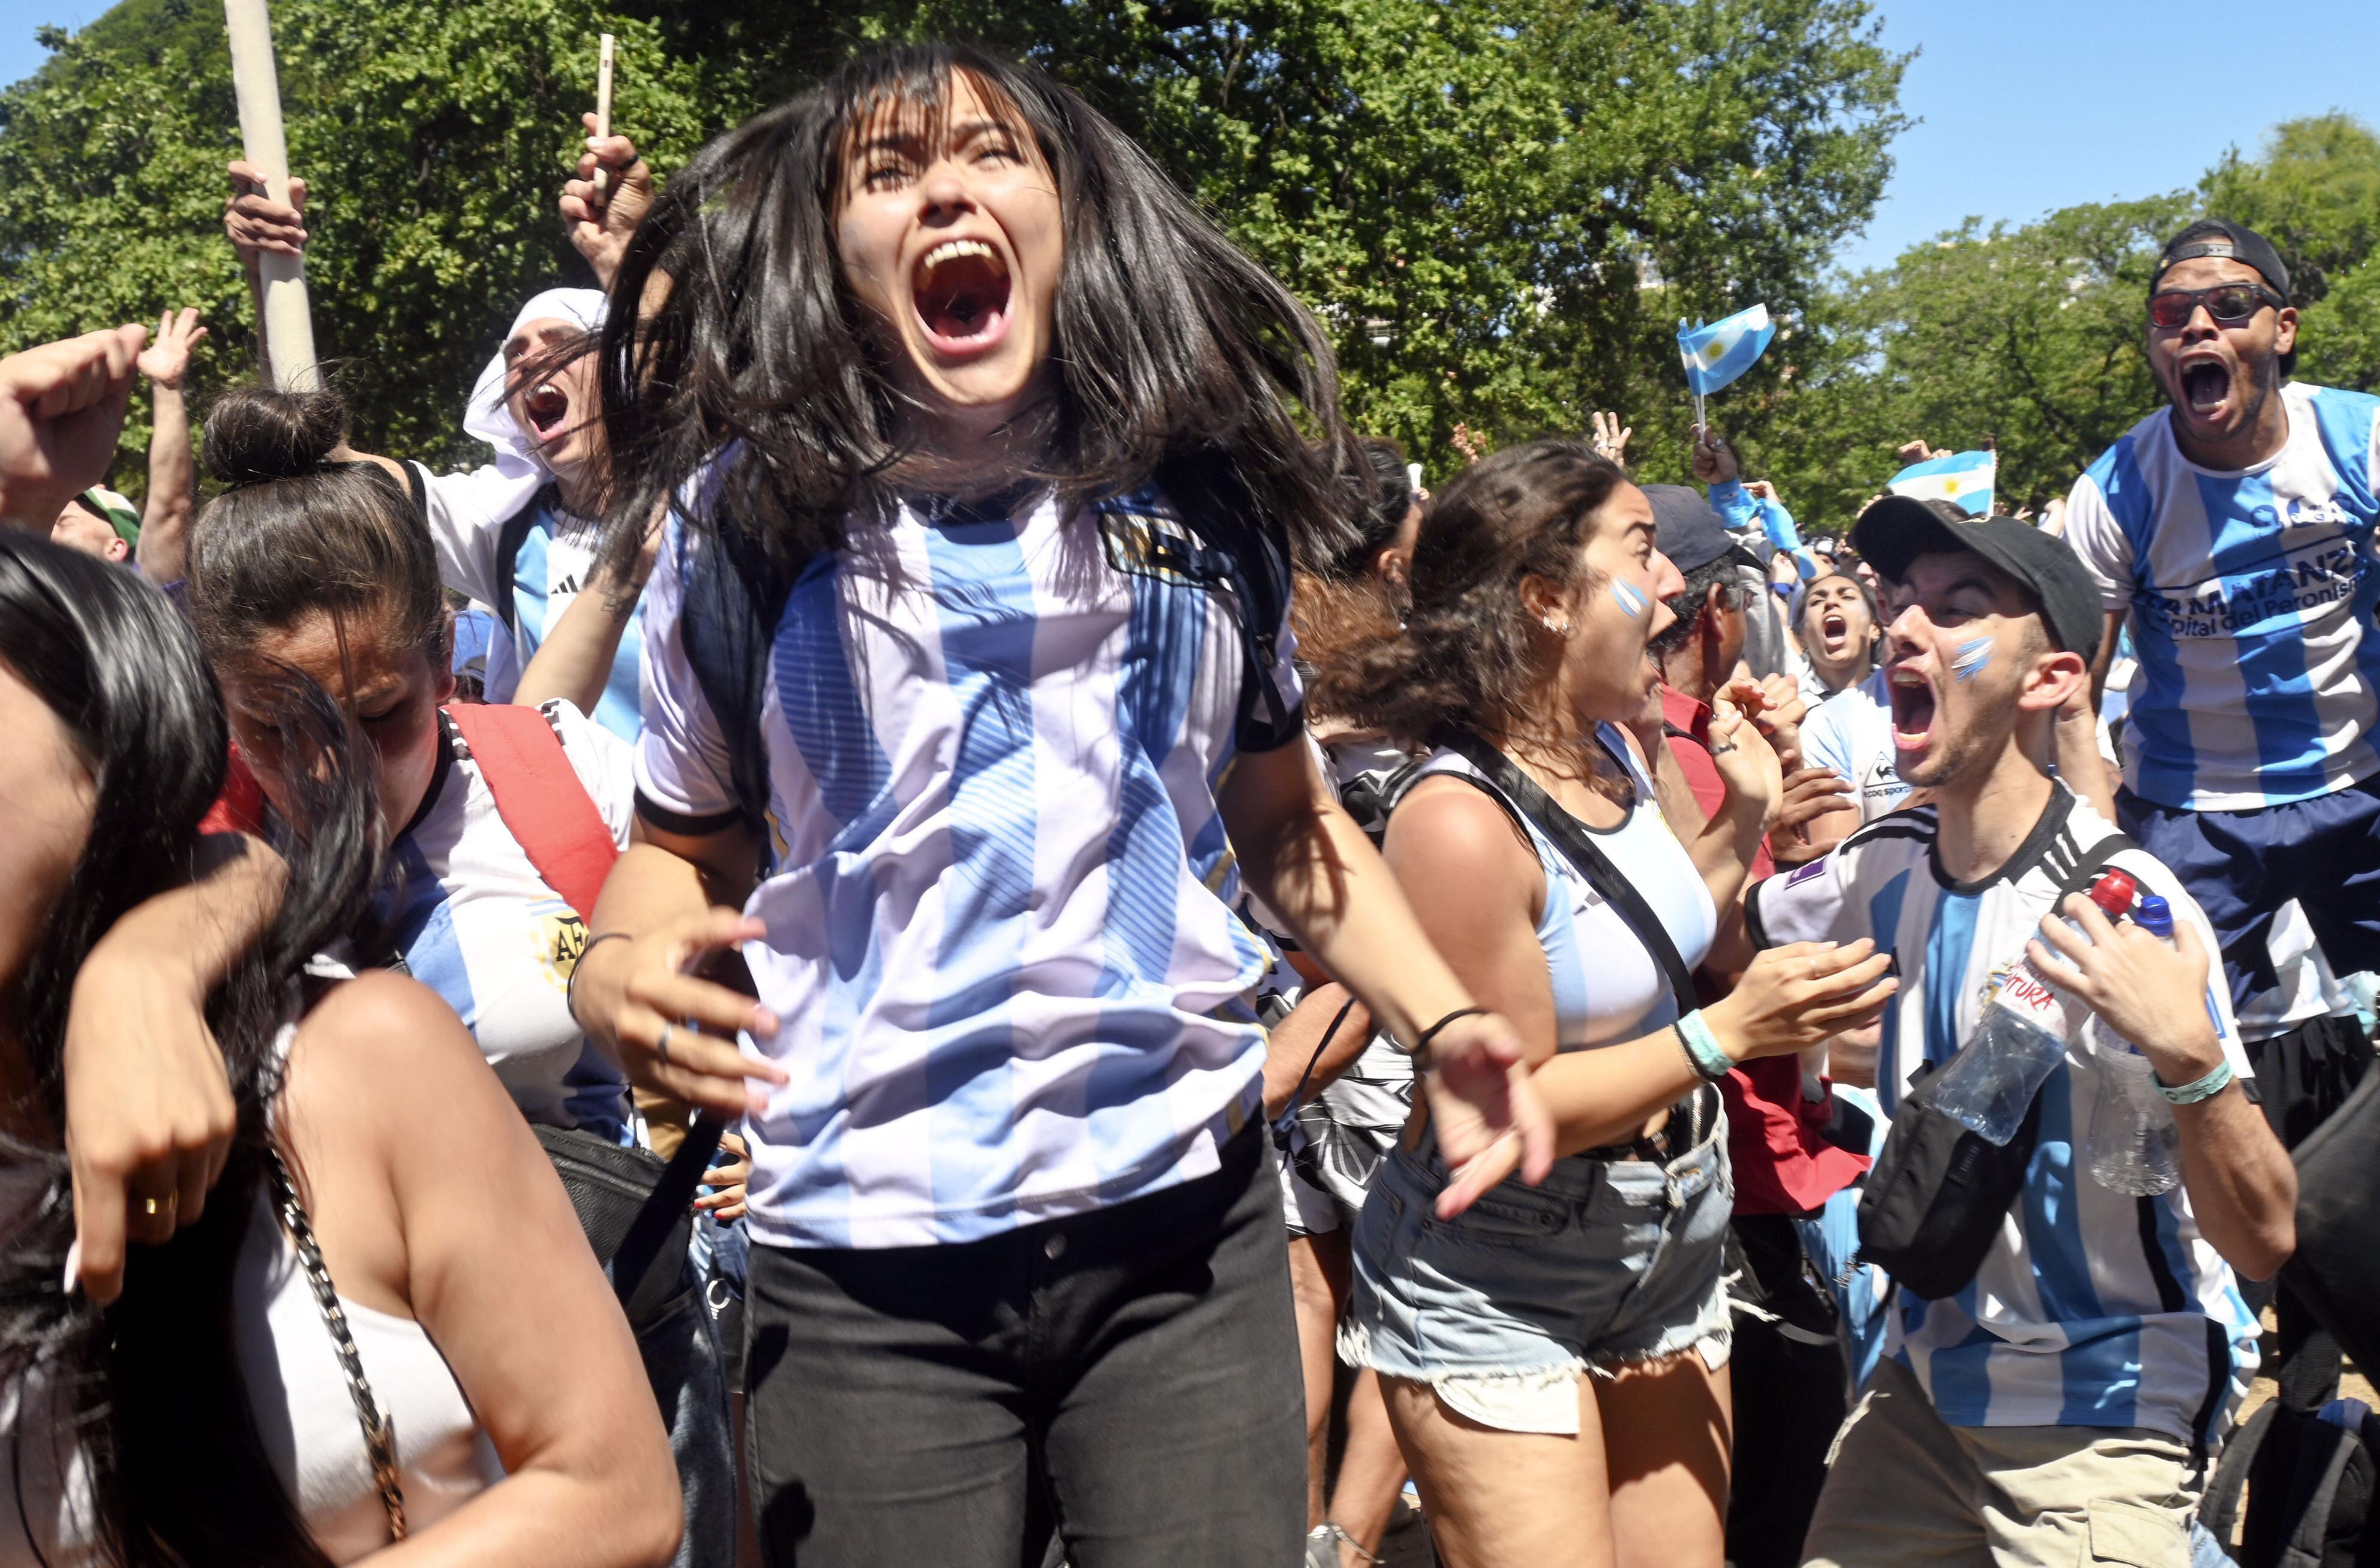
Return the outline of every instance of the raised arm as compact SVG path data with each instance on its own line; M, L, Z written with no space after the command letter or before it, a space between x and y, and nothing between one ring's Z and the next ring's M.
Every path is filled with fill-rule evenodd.
M626 136L594 137L595 116L590 113L581 116L589 134L575 178L565 183L558 207L570 242L593 269L600 287L609 293L629 240L651 205L655 192L652 172ZM606 188L598 192L593 178L599 167L607 173Z
M147 331L144 326L123 326L41 345L0 359L0 522L47 532L58 512L77 494L103 481L112 462Z
M138 368L150 383L152 395L152 432L150 445L148 488L136 559L143 576L160 585L179 581L184 576L187 531L195 508L195 470L187 404L182 383L197 344L209 334L195 306L162 314L156 337L139 357Z

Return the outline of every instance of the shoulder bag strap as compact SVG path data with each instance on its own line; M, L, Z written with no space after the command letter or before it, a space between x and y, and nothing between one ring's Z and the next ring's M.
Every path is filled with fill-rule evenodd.
M1504 800L1542 831L1585 880L1627 922L1667 976L1681 1014L1694 1010L1697 1004L1691 972L1662 922L1636 888L1609 860L1582 826L1505 754L1469 731L1450 729L1439 736L1440 742L1468 760Z
M542 878L586 922L590 922L596 898L619 851L613 834L587 791L552 725L538 708L457 703L446 710L487 782L502 820Z
M392 1421L382 1412L363 1369L342 1307L305 1211L278 1149L268 1141L266 1152L269 1175L279 1216L291 1237L345 1373L393 1540L404 1541L407 1532Z

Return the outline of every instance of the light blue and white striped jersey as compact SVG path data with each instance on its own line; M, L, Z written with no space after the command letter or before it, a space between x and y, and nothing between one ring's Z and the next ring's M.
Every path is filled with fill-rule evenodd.
M2257 1365L2258 1325L2239 1295L2230 1269L2199 1233L2183 1188L2152 1199L2121 1196L2090 1178L2081 1147L2100 1086L2082 1028L2088 1010L2073 1006L2068 1055L2039 1090L2040 1131L2024 1186L1974 1280L1950 1299L1899 1301L1888 1349L1913 1370L1949 1425L2143 1427L2192 1442L2217 1443ZM2042 818L2000 872L1973 885L1949 882L1936 854L1937 807L1916 806L1864 826L1821 860L1754 887L1745 911L1758 946L1871 937L1898 959L1902 988L1883 1017L1876 1069L1877 1096L1888 1116L1918 1067L1949 1058L1971 1035L1998 971L2015 962L2081 859L2116 830L2059 785ZM2218 951L2211 928L2175 874L2143 850L2124 850L2111 859L2196 927L2208 953ZM2204 997L2234 1071L2250 1076L2218 965Z
M455 495L468 493L476 474L434 475L415 464L444 585L497 612L501 626L490 643L484 680L488 702L510 702L528 662L542 643L546 629L566 610L589 579L599 552L601 526L552 505L550 488L530 502L533 511L512 553L509 604L498 604L507 588L501 555L507 539L503 519L489 526L470 507L453 504ZM639 722L640 625L632 620L622 635L606 688L591 717L608 731L625 741L635 741Z
M2116 442L2071 488L2065 536L2098 584L2108 610L2130 609L2139 657L2124 737L2126 784L2147 801L2204 812L2250 810L2330 794L2380 772L2373 731L2380 714L2380 638L2370 635L2380 586L2372 551L2380 498L2380 397L2291 382L2280 390L2290 420L2288 443L2273 460L2240 473L2216 473L2190 464L2173 440L2169 409L2159 408Z
M1873 821L1899 808L1912 791L1898 773L1885 673L1880 667L1864 681L1831 695L1811 711L1801 725L1802 766L1827 767L1852 785L1861 822Z
M1218 1170L1220 1147L1259 1112L1264 1036L1245 995L1269 964L1265 946L1234 912L1240 883L1214 793L1233 755L1247 656L1231 600L1160 566L1160 538L1186 532L1148 497L1065 516L1046 497L1019 517L923 516L911 508L814 564L794 585L775 633L761 711L776 860L745 907L769 932L745 952L762 1000L783 1022L775 1038L750 1043L793 1075L753 1119L749 1222L757 1241L792 1247L874 1248L967 1241L1119 1203ZM724 735L687 657L680 621L690 542L671 526L646 599L644 730L636 753L639 809L662 818L713 819L735 811ZM1298 690L1285 623L1272 679L1293 708Z
M545 883L502 818L490 788L458 733L442 713L438 769L413 819L396 837L389 852L395 882L381 908L407 971L446 1000L470 1031L525 1117L534 1124L615 1129L624 1120L625 1080L587 1043L567 1008L567 982L588 936L581 918ZM634 807L630 749L564 701L542 706L576 773L619 847L626 847Z
M1668 975L1627 919L1611 907L1535 823L1522 817L1546 878L1547 895L1536 927L1551 981L1556 1047L1563 1052L1621 1043L1658 1030L1679 1016ZM1616 726L1598 726L1598 740L1630 778L1634 794L1626 819L1616 828L1586 831L1658 918L1690 971L1706 957L1716 932L1716 908L1698 870L1660 814L1654 784ZM1477 767L1459 753L1440 749L1425 763L1419 778L1448 772L1485 782Z

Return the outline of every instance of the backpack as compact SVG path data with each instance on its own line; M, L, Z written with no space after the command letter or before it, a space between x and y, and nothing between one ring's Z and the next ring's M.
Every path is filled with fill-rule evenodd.
M1261 751L1284 743L1303 730L1303 706L1291 705L1273 679L1279 635L1292 596L1292 571L1287 544L1277 529L1260 523L1238 478L1220 463L1182 463L1160 469L1157 486L1173 505L1169 516L1144 494L1114 498L1094 504L1108 564L1123 573L1192 584L1233 600L1245 664L1237 726L1242 750ZM739 817L765 846L771 779L761 726L769 657L792 589L814 564L805 561L790 570L769 561L747 529L723 516L684 558L679 630L684 654L721 731L729 762L729 788Z
M2380 1417L2360 1400L2339 1399L2314 1412L2292 1408L2277 1400L2264 1405L2236 1435L2224 1454L2201 1512L2201 1521L2221 1544L2228 1545L2243 1487L2247 1494L2246 1516L2236 1560L2246 1568L2380 1568L2380 1511L2375 1511L2375 1478L2380 1478Z

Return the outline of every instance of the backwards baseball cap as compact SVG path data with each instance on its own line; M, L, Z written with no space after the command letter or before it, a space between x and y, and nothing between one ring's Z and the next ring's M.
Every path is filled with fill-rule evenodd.
M2009 515L1971 519L1946 500L1888 495L1871 504L1855 524L1852 537L1854 547L1888 580L1900 583L1917 556L1933 553L1973 552L2018 580L2036 597L2046 631L2058 648L2080 655L2087 664L2096 657L2105 624L2100 596L2082 562L2065 540L2036 529L2032 524Z
M1732 551L1745 564L1757 568L1760 563L1730 531L1701 493L1687 487L1656 484L1642 487L1654 511L1657 527L1657 547L1682 573L1691 573Z
M2222 218L2206 218L2192 223L2165 246L2149 285L2153 294L2167 270L2183 261L2204 257L2238 260L2258 273L2268 286L2285 301L2290 298L2289 274L2272 245L2263 235L2245 226Z
M94 487L77 495L74 501L108 525L127 545L137 547L140 529L140 515L127 497L103 487Z

